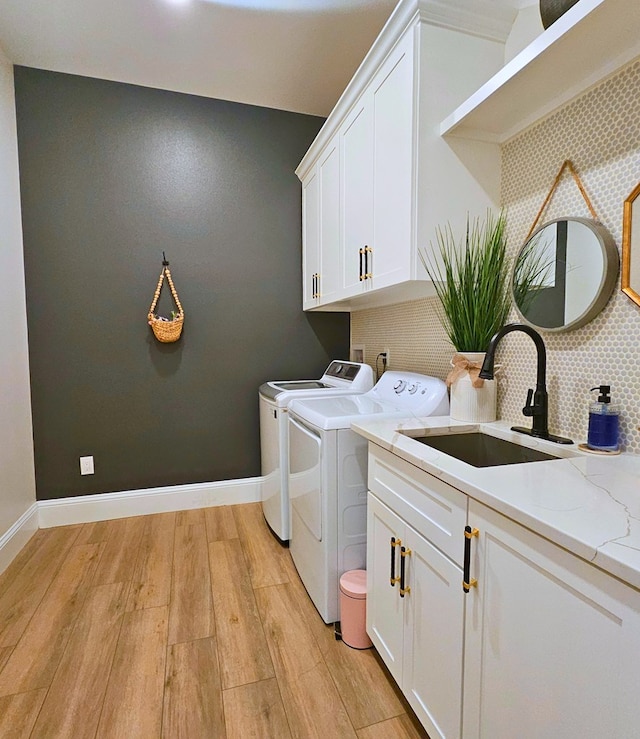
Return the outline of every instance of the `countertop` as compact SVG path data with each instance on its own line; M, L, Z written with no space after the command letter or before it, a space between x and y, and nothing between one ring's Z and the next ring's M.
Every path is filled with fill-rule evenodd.
M580 451L577 444L566 446L533 438L510 430L511 424L501 421L488 424L463 423L446 417L406 418L355 422L352 429L372 442L464 492L472 497L640 590L640 456L627 454L603 456ZM479 430L501 438L562 457L551 461L477 468L420 443L411 437Z

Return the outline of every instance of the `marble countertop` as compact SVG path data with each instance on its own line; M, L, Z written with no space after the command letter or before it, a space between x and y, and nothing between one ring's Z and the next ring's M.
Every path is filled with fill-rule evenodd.
M602 456L580 451L577 444L566 446L533 438L510 430L510 424L503 422L480 424L458 422L447 417L414 418L364 421L351 425L354 431L405 460L448 483L477 500L635 587L640 589L640 456L634 455ZM479 430L562 458L549 461L477 468L427 446L411 437Z

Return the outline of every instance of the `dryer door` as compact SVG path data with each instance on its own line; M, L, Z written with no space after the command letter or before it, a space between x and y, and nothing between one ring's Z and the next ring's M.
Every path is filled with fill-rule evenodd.
M317 541L322 541L322 514L321 510L322 496L321 449L321 437L311 429L299 422L290 415L289 420L289 493L291 506Z

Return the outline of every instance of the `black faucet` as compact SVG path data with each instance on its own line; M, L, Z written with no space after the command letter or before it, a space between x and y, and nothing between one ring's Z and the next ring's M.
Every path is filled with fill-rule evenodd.
M503 326L492 338L487 349L484 361L479 376L484 379L494 379L494 358L497 345L506 334L515 331L521 331L530 336L536 345L537 353L537 369L536 390L529 389L525 406L522 411L524 415L533 419L531 429L517 426L512 427L513 431L562 444L573 444L572 440L550 434L548 428L548 396L546 388L546 349L542 338L539 333L528 325L515 323Z

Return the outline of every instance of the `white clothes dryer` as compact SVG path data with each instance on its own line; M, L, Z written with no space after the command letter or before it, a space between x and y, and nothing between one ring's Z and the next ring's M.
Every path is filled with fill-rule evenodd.
M362 393L372 389L374 382L373 370L368 364L334 360L329 365L320 379L302 380L283 380L266 382L259 387L260 431L262 488L261 492L263 514L270 528L283 543L289 540L288 450L288 405L295 398L310 398Z
M350 429L351 423L369 418L392 418L449 415L449 402L446 383L436 378L409 372L386 371L373 389L361 395L295 400L289 404L289 487L291 522L290 551L295 566L311 598L326 624L339 621L339 578L345 571L366 568L367 440Z

